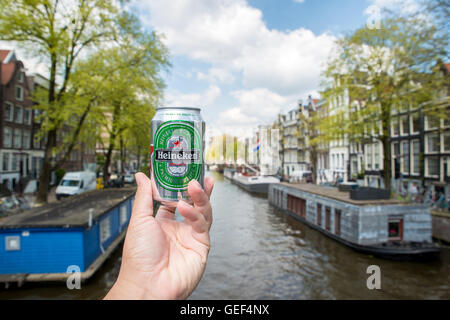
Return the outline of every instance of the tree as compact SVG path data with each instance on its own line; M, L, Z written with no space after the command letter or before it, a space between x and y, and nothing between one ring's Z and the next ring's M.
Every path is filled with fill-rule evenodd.
M348 142L381 142L383 149L384 184L388 189L391 185L391 162L390 133L393 112L397 110L408 110L435 100L441 87L448 81L440 71L440 59L446 57L447 40L440 34L435 26L424 22L421 17L389 17L383 20L380 29L364 27L336 41L336 55L331 58L324 73L324 95L334 112L320 123L328 140L344 139ZM440 108L428 108L429 112L434 112L440 116L445 116Z
M130 143L138 148L138 154L145 148L150 146L150 123L162 95L164 83L160 75L160 71L169 67L167 50L155 32L149 33L143 31L138 21L134 16L127 14L122 17L118 36L111 47L102 50L92 55L86 63L94 72L93 78L96 70L103 70L103 77L99 78L101 84L98 88L96 93L98 97L98 106L91 114L93 122L98 129L97 133L100 141L104 142L105 158L103 169L104 178L108 177L108 169L111 163L113 152L118 147L121 151L121 160L124 159L124 151ZM100 136L104 133L108 134L106 141Z
M57 145L57 135L65 122L66 92L69 87L74 66L82 51L103 41L114 38L115 30L115 17L119 11L115 1L108 0L1 0L0 5L0 40L15 41L26 47L31 55L40 57L47 63L49 72L49 79L46 102L37 106L45 112L45 122L42 130L46 130L47 140L44 161L40 178L37 198L37 202L47 202L47 196L51 173L59 164L52 163L52 159L55 155L55 149ZM85 117L81 116L78 124L81 126Z

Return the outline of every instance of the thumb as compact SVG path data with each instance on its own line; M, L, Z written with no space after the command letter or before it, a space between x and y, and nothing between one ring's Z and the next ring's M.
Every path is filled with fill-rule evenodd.
M133 203L132 217L140 218L141 217L152 216L153 214L152 186L151 181L144 173L139 172L134 176L137 184L137 189L134 204Z

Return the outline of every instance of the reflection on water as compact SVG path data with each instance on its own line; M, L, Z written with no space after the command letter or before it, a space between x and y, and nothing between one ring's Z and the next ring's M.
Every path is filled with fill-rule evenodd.
M444 249L438 261L425 263L392 261L379 259L358 253L334 241L270 206L265 198L255 197L223 179L222 175L212 172L216 182L212 198L214 221L211 230L211 249L205 273L199 285L190 298L195 299L450 299L450 249ZM0 291L0 299L26 298L31 299L95 299L103 297L116 279L120 265L121 250L117 250L95 276L82 286L82 290L67 290L64 285L57 286L27 285L20 289ZM373 264L381 266L381 290L369 290L366 286L367 277L366 270L368 266Z

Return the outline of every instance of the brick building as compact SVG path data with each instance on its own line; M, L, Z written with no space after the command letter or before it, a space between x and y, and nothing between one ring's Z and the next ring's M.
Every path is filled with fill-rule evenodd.
M27 75L23 62L17 59L14 51L6 50L0 50L0 72L1 76L0 91L0 182L12 190L17 189L18 184L22 183L24 178L35 178L39 176L44 154L42 142L34 139L39 127L34 118L34 113L32 108L33 104L31 97L34 87L34 78Z

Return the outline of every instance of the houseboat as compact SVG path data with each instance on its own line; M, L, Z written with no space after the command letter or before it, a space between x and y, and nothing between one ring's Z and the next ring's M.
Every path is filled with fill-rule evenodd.
M225 179L232 180L233 177L236 172L236 169L230 168L225 168L224 171L223 175Z
M336 188L307 184L297 184L281 183L269 185L269 203L275 207L335 240L340 242L360 252L383 258L408 260L423 259L433 259L439 257L439 247L433 243L430 210L428 206L389 199L385 200L352 200L347 192L340 191Z
M258 175L248 176L244 175L240 173L238 173L233 176L232 182L250 193L254 193L258 194L267 195L269 188L270 184L275 184L281 182L278 178L271 176Z
M25 212L0 219L0 280L7 288L10 283L16 283L20 285L25 282L52 281L65 281L69 275L67 271L75 266L81 273L81 281L85 280L92 276L123 239L131 216L132 204L134 200L135 188L93 190L53 203L38 207Z

